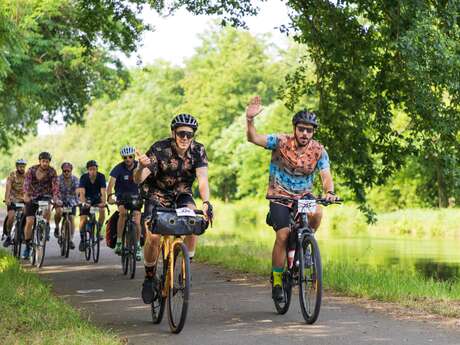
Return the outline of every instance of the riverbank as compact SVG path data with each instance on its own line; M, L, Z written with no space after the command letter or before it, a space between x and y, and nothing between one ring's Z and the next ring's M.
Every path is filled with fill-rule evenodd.
M2 344L29 344L40 345L44 344L63 345L80 345L84 344L93 345L122 345L115 335L92 326L90 322L86 320L73 308L51 294L51 287L40 280L36 274L23 270L19 263L5 251L0 250L0 338Z

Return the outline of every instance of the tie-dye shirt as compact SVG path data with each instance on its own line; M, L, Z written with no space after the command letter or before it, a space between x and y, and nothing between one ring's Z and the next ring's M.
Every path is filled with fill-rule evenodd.
M272 156L270 165L269 184L267 198L275 198L286 197L296 199L312 191L315 173L329 168L329 158L327 153L323 146L318 142L312 139L307 146L299 146L294 135L278 134L272 134L267 136L267 144L266 149L272 150Z

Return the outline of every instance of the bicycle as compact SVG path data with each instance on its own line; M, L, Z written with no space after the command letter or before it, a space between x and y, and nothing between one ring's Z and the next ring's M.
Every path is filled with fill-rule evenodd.
M21 255L21 248L24 241L24 207L26 206L22 203L17 202L10 205L14 208L15 214L15 221L11 230L10 236L12 241L12 252L13 256L19 259Z
M94 264L98 262L100 254L100 247L101 235L100 237L101 228L99 224L96 219L96 215L99 211L99 207L91 205L89 201L87 201L89 208L89 218L86 223L85 228L83 242L84 240L85 253L85 257L88 262L93 257ZM110 214L110 210L106 204L106 209L108 210L108 214ZM85 205L81 205L81 207L88 207Z
M190 292L190 260L187 248L183 241L183 236L192 234L199 235L203 234L209 224L203 219L203 212L198 210L194 211L188 208L166 208L154 207L149 225L153 233L161 235L160 242L160 248L156 263L156 275L155 279L159 282L151 308L152 320L154 324L159 324L162 320L165 308L166 299L168 307L168 319L171 332L176 333L180 333L185 324L188 308ZM161 262L162 269L157 269Z
M68 258L70 250L70 241L72 240L71 229L71 218L73 215L73 207L70 205L64 205L62 208L62 219L58 239L58 243L60 247L60 252L62 257Z
M311 197L310 199L304 198L298 200L286 198L270 198L270 200L276 200L292 202L293 204L290 215L290 224L291 230L286 250L286 257L289 257L288 251L295 249L293 260L288 259L283 271L282 280L282 287L284 295L284 302L274 301L275 307L279 314L285 314L288 310L291 302L292 292L292 287L298 285L299 287L299 300L302 314L307 324L314 324L319 316L322 297L322 268L320 252L318 244L315 238L313 229L309 225L307 214L315 212L317 205L327 206L331 204L339 204L342 200L331 202L324 199Z
M135 278L136 265L137 241L136 234L136 225L134 219L134 211L139 210L142 205L142 201L138 195L127 195L117 202L118 205L123 205L127 211L127 218L123 229L122 240L121 262L122 266L122 271L125 276L129 273L130 280Z
M51 202L51 198L43 197L38 200L31 201L34 205L38 206L37 210L35 214L35 222L32 231L32 243L31 241L32 252L30 257L30 261L31 265L35 265L37 268L41 268L43 265L46 249L47 236L49 236L50 227L48 223L44 217L44 213L50 208Z

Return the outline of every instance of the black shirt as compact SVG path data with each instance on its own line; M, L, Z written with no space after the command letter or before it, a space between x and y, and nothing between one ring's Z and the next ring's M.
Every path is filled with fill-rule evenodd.
M91 182L90 178L88 173L83 174L80 179L79 188L85 188L85 198L91 200L92 203L96 203L101 201L101 188L106 188L106 180L104 174L98 172L94 183Z

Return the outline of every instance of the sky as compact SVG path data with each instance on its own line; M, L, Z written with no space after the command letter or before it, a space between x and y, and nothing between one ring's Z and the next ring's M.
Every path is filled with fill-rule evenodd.
M133 67L138 66L139 57L142 62L141 66L150 64L159 59L163 59L177 65L182 65L184 60L193 55L194 51L200 44L199 34L205 31L217 17L203 15L197 16L192 15L185 10L180 10L172 16L166 17L161 17L153 11L147 8L143 11L142 16L145 21L154 26L154 31L144 33L141 41L142 43L137 52L130 57L120 56L123 63L129 67ZM246 21L250 32L256 35L261 34L270 33L275 44L281 47L287 47L287 40L285 35L279 32L278 27L289 22L287 7L281 0L269 0L260 4L261 10L257 16L247 18ZM39 135L45 135L62 131L64 127L63 124L49 125L41 121L38 125L38 131Z

